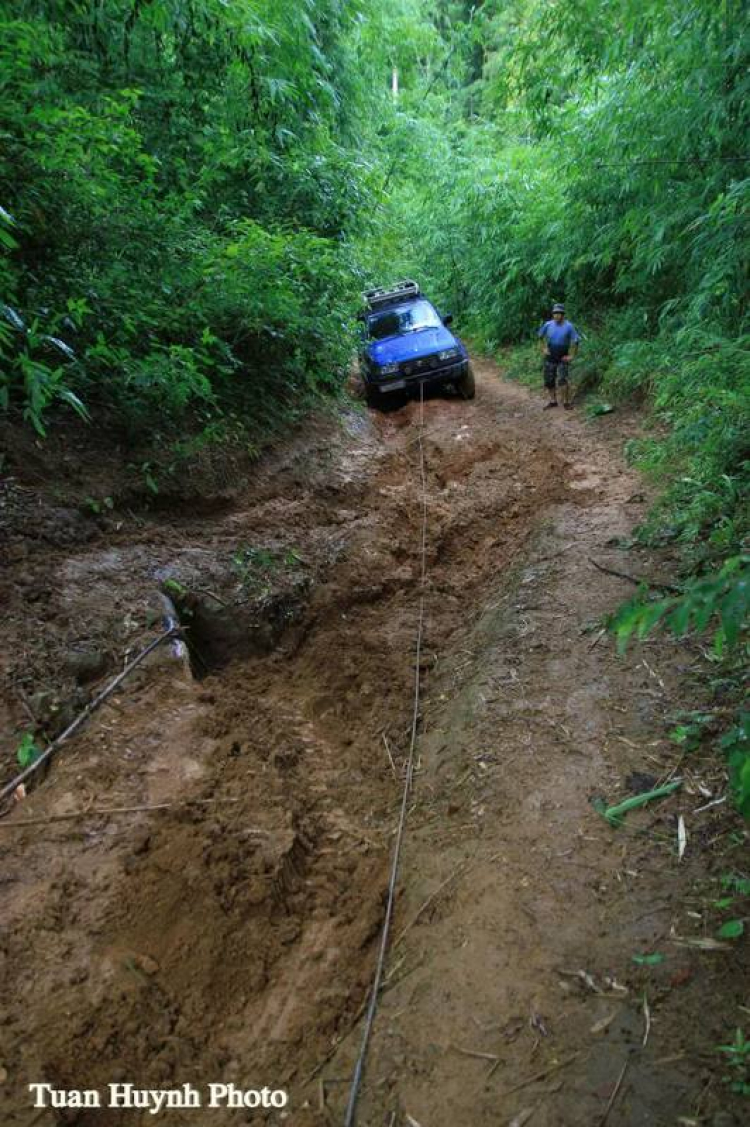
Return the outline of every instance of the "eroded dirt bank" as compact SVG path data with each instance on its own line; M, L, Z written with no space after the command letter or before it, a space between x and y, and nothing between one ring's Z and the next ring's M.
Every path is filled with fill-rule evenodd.
M5 576L5 775L11 774L16 735L36 722L54 731L71 700L80 705L159 625L161 588L173 599L190 631L192 665L160 650L57 760L49 776L2 823L5 1000L1 1063L10 1123L33 1119L25 1084L42 1078L60 1087L97 1088L122 1079L146 1088L232 1080L244 1087L288 1087L291 1097L286 1121L302 1127L340 1122L358 1038L355 1022L372 974L409 727L421 527L416 403L391 413L322 421L262 462L253 482L204 509L84 515L27 488L20 474L8 485L9 543ZM533 1111L532 1125L595 1123L626 1124L731 1123L734 1109L715 1050L740 1022L748 962L742 946L708 951L684 943L714 935L718 874L743 869L748 843L723 806L692 814L724 786L715 765L691 761L681 797L629 817L626 828L611 831L590 806L591 796L622 797L644 777L661 780L677 762L667 734L674 711L690 705L691 650L658 640L618 660L599 622L631 589L590 564L634 568L618 545L643 513L643 486L620 457L625 424L549 412L483 364L475 403L432 397L423 411L428 494L427 591L420 765L409 824L395 936L428 904L394 949L362 1095L361 1124L418 1122L423 1127L490 1127ZM132 1124L154 1122L147 1113L103 1111L43 1114L35 1123ZM260 1122L259 1113L163 1112L169 1124ZM71 812L161 804L169 808L48 820ZM691 831L685 859L677 863L675 826L681 810ZM669 563L642 558L637 565L650 574ZM649 967L632 958L657 952L665 959ZM52 528L41 548L29 528ZM737 853L727 855L722 844L734 833Z

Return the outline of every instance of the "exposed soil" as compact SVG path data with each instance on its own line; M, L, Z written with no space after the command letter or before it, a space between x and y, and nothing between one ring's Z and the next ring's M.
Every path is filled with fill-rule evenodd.
M155 1121L146 1111L33 1111L27 1083L95 1089L121 1079L149 1089L232 1081L244 1088L288 1088L286 1111L163 1111L168 1125L280 1122L307 1127L341 1123L360 1034L359 1016L373 973L410 728L420 566L419 403L385 414L354 412L315 421L251 468L240 460L222 474L212 465L146 506L113 454L75 480L40 451L14 450L0 501L4 528L1 778L12 778L19 737L28 730L52 736L151 638L174 607L186 627L190 650L158 649L60 753L46 777L0 821L5 1013L0 1054L6 1124L141 1125ZM690 685L703 659L700 648L656 638L618 658L600 623L634 588L591 564L668 579L669 562L622 546L645 510L646 488L621 453L638 420L615 415L587 423L575 412L542 412L540 401L480 361L476 401L431 397L423 404L427 489L427 584L418 769L407 831L392 949L360 1101L358 1123L459 1127L708 1123L720 1127L742 1122L742 1102L723 1081L728 1067L716 1051L747 1018L748 954L743 941L708 950L694 944L717 934L719 875L747 866L747 834L726 804L695 812L725 791L722 766L704 753L682 763L668 735L679 710L695 707ZM685 781L677 795L628 815L626 825L612 830L590 804L647 789L677 769ZM677 858L677 815L689 831L685 857ZM99 815L96 810L163 805L167 807Z

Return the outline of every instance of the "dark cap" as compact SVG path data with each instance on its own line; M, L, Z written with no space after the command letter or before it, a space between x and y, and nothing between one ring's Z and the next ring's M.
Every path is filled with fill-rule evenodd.
M556 312L565 313L565 308L562 303L555 303L552 308L552 313L558 313Z

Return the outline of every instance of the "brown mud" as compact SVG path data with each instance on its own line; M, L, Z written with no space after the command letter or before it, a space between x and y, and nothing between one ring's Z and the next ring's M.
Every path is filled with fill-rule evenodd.
M307 1127L341 1123L361 1028L357 1021L373 972L410 728L421 558L419 403L393 411L318 419L249 469L191 482L147 508L126 490L115 459L97 459L94 506L90 476L74 481L42 459L11 456L0 508L6 534L3 552L2 781L13 777L18 739L28 730L54 735L160 627L167 593L186 626L190 655L158 649L62 751L44 779L0 821L3 919L2 1124L141 1125L155 1121L147 1111L33 1111L28 1082L98 1090L120 1080L151 1089L224 1082L289 1089L285 1112L164 1110L169 1125L280 1122ZM747 1015L748 956L742 942L708 950L695 943L716 936L720 875L747 867L747 835L726 804L697 812L726 786L721 764L704 754L683 762L668 736L703 660L699 647L657 637L619 657L600 623L634 588L591 564L668 578L670 560L622 548L646 508L646 489L621 453L638 420L613 415L587 424L577 413L550 412L483 362L474 403L431 396L423 405L427 492L426 590L418 767L407 829L392 949L360 1101L358 1123L458 1127L742 1123L742 1103L723 1080L728 1068L717 1052ZM615 831L591 807L593 796L616 801L677 771L685 781L678 795L634 813ZM677 858L677 815L689 830L685 857ZM98 809L167 806L99 815ZM645 966L633 956L664 956Z

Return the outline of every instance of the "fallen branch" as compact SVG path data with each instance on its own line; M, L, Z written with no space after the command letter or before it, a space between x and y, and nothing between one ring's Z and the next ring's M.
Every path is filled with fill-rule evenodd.
M589 644L588 648L588 652L590 652L596 647L607 632L607 628L603 627L599 632L593 641Z
M19 699L25 711L35 728L38 724L38 719L31 708L29 703L21 687L17 685L16 690Z
M669 941L678 946L698 949L708 951L723 951L732 949L732 944L710 937L698 937L694 938L690 937L671 936Z
M592 558L588 557L590 563L602 573L626 580L636 586L646 585L679 594L682 594L681 588L667 582L651 580L644 577L637 577L602 565Z
M578 1057L579 1053L574 1053L569 1057L537 1073L507 1090L503 1094L507 1096L516 1092L529 1085L545 1079L549 1076L571 1064Z
M456 1045L452 1044L447 1047L462 1055L478 1059L494 1062L500 1061L499 1055L495 1054L472 1050L463 1048Z
M227 608L230 604L216 594L216 593L209 589L201 587L196 587L192 589L199 593L207 595L223 607Z
M453 871L424 902L410 921L402 930L392 945L391 952L395 951L406 935L418 921L429 906L430 907L440 894L461 871L467 866L468 862L464 859Z
M115 690L128 675L155 649L164 642L181 633L180 626L174 626L166 630L141 651L101 693L92 701L83 710L63 732L53 740L38 758L0 790L0 801L12 794L16 788L39 769L44 763L48 762L57 750L92 714Z
M238 803L241 799L228 797L202 800L198 799L186 800L182 802L136 805L127 807L109 808L94 808L69 812L41 817L24 819L14 819L0 822L0 829L41 825L55 822L90 818L115 816L141 812L148 812L193 806L209 806L224 803ZM251 828L243 832L266 835L268 831Z
M726 803L726 795L713 800L693 810L694 814L700 813L711 808Z
M601 1119L600 1119L598 1127L604 1127L607 1119L613 1107L618 1095L626 1072L629 1065L629 1058L626 1058L625 1062L622 1068L615 1086Z
M398 775L386 735L383 732L382 737L383 741L388 758L394 777L397 782L399 781Z

